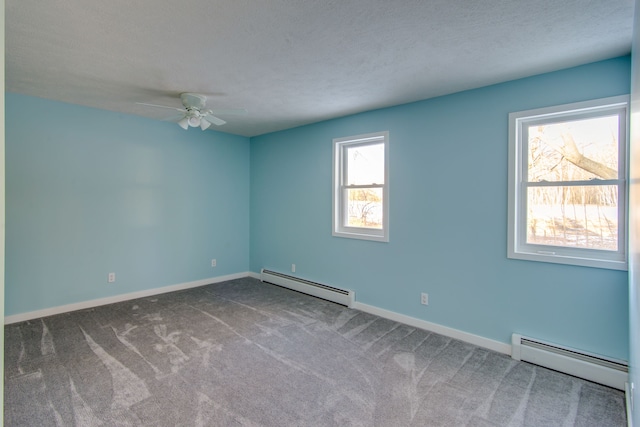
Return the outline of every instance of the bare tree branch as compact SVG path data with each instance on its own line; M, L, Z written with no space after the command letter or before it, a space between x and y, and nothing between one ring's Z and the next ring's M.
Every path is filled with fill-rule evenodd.
M619 175L617 171L601 163L586 157L581 153L579 151L571 134L567 133L563 133L561 136L564 143L562 146L554 143L549 140L545 140L545 143L557 151L571 163L584 170L594 174L603 179L617 179Z

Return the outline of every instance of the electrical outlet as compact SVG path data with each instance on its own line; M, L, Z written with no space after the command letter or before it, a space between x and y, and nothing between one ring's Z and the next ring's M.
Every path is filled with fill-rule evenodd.
M216 259L212 259L211 262L211 267L215 267L217 266L217 262Z
M296 271L296 266L295 264L291 264L291 272L295 273Z
M428 305L428 294L426 293L421 293L421 304L424 305Z
M108 274L108 283L112 283L116 281L116 276L114 272Z

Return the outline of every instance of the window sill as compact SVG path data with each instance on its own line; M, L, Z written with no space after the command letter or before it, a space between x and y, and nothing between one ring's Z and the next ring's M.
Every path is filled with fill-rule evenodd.
M537 252L527 252L523 251L515 252L510 251L508 255L508 259L513 259L560 264L606 269L626 271L628 270L628 265L626 261L589 258L558 254L545 254Z
M383 242L389 242L388 235L381 234L372 234L369 230L365 229L354 229L352 230L336 230L331 234L335 237L349 238L354 239L374 241Z

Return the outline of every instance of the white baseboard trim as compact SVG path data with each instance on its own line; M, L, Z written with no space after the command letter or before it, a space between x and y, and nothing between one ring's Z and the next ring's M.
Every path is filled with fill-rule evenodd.
M39 318L74 311L115 303L171 292L188 289L221 282L250 276L253 277L251 273L246 272L221 276L157 288L150 289L86 301L29 312L6 316L4 319L4 324L10 324Z
M7 316L4 319L4 324L10 324L68 312L74 311L156 295L167 293L245 277L251 277L261 281L261 274L251 271L205 279L184 283L123 294L76 303L39 310ZM411 326L430 331L495 351L509 355L511 354L511 345L455 329L366 304L356 301L352 308Z
M459 330L416 318L355 301L353 308L367 313L375 315L421 329L433 332L475 345L504 354L511 355L511 345Z

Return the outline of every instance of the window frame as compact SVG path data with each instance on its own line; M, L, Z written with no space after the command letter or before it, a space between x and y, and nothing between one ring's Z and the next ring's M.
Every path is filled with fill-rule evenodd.
M389 131L379 132L333 139L333 204L332 236L384 242L389 242ZM346 185L347 170L348 164L345 154L348 148L355 146L375 145L382 143L384 147L384 184L359 185L351 186ZM347 192L348 188L382 188L382 229L378 229L347 226Z
M629 106L629 95L624 95L581 102L510 113L509 118L508 215L508 258L619 270L627 270L628 176ZM618 162L618 178L614 180L598 180L598 185L614 185L618 187L618 251L613 251L585 248L577 248L527 243L527 188L546 185L546 183L532 185L524 179L528 166L528 141L525 141L525 127L539 123L549 123L607 116L617 114L619 119ZM585 181L557 181L548 185L580 185Z

